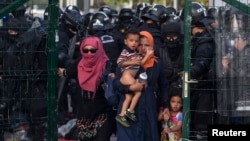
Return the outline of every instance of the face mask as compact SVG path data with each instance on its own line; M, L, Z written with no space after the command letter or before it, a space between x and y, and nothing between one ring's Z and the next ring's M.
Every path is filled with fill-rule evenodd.
M72 26L68 24L65 26L65 31L66 33L69 36L69 38L72 38L75 34L71 31L72 29L74 32L75 28ZM70 29L71 29L71 30Z
M177 39L175 39L171 36L169 36L169 39L165 39L164 41L166 46L171 49L174 49L179 47L180 45L180 41L178 36Z
M156 23L147 23L148 27L153 28L159 28L159 25L158 27Z
M124 19L119 22L121 26L122 27L126 29L127 27L128 29L130 25L131 27L132 21L131 19Z
M168 49L169 54L171 59L172 59L178 56L181 50L181 47L179 39L175 39L177 40L165 40L164 43L165 45Z
M12 35L8 34L7 37L10 42L16 42L16 41L18 38L18 34L14 35Z
M127 24L131 23L132 19L133 18L128 17L124 17L119 19L121 20L119 22L122 24Z
M105 32L101 30L92 30L91 32L91 36L92 35L100 37L105 34Z

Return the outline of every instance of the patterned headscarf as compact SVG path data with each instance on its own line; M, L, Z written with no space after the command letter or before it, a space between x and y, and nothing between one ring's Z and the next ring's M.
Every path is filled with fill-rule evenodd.
M154 43L153 36L147 31L142 31L141 30L140 35L146 37L148 40L151 48L154 48ZM154 65L154 61L155 62L157 57L153 55L151 56L150 56L144 64L143 67L145 71L147 68L153 67L152 66Z
M97 88L100 83L100 82L102 75L102 74L106 67L106 62L108 59L108 58L103 48L103 45L101 41L98 37L90 36L92 37L88 37L82 41L80 48L80 51L82 55L82 59L80 61L78 65L78 80L81 88L87 91L90 91L94 93L93 98L94 98ZM97 49L96 53L91 53L91 54L83 52L84 47L88 45L95 47L93 48L97 48Z

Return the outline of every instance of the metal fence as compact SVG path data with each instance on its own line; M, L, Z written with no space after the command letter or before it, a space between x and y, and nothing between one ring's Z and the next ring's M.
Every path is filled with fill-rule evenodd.
M0 54L1 58L1 75L0 84L1 89L0 94L0 130L1 140L9 141L10 140L27 141L31 139L37 141L46 139L51 140L57 140L57 109L56 105L57 101L56 86L56 69L57 63L56 34L58 22L58 0L50 0L47 6L50 11L49 22L45 24L41 23L43 16L37 15L32 5L23 5L29 0L18 0L6 1L4 0L0 2L1 32L1 50Z
M206 58L209 59L214 59L210 69L212 76L207 79L206 82L211 82L212 88L208 89L199 89L192 87L196 81L191 81L189 72L191 59L195 60L197 58L191 58L190 56L192 48L190 41L191 37L191 6L191 1L187 0L185 4L185 24L184 28L185 40L185 55L183 95L184 101L184 113L183 140L197 140L196 132L203 132L204 137L199 140L207 140L207 130L201 131L193 131L190 125L192 113L212 113L212 124L226 124L230 125L235 124L249 124L250 114L250 95L249 90L250 86L248 82L249 78L249 57L249 14L250 10L249 7L250 1L232 0L224 0L220 2L220 6L215 3L220 1L214 1L214 5L210 5L207 10L212 8L216 11L214 16L215 20L214 27L215 29L212 34L216 45L214 54L214 58ZM191 92L196 91L210 91L209 93L212 97L212 110L206 111L199 111L201 110L194 111L190 110L190 99L193 93ZM223 58L227 58L228 69L223 66ZM201 80L197 83L203 83Z

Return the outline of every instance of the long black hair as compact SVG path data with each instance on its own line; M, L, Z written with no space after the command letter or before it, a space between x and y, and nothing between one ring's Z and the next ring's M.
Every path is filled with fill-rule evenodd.
M182 95L182 88L176 87L172 87L171 89L170 87L169 94L169 102L168 102L170 110L171 110L170 103L172 97L176 96L180 97L182 102L183 102ZM182 106L181 109L182 111Z

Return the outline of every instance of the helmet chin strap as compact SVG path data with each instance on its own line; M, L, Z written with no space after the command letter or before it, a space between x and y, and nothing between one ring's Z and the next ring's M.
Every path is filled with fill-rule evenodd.
M69 27L69 31L73 33L73 34L77 34L77 31L75 31L70 28Z

